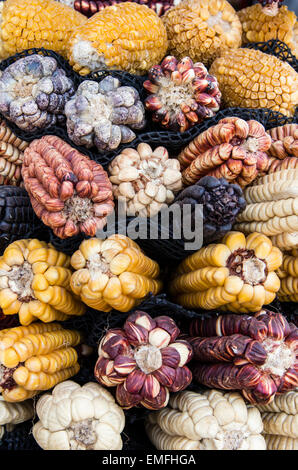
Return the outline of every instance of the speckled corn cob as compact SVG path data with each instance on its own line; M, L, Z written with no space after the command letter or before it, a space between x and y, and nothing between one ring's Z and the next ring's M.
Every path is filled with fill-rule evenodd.
M127 2L108 7L94 15L84 24L75 30L70 40L68 52L68 58L75 71L85 75L95 70L106 69L121 69L132 73L143 74L152 66L161 61L167 51L167 37L165 28L160 18L148 7L131 2Z
M49 245L36 239L25 239L11 243L5 250L0 260L0 305L5 315L18 314L20 323L25 326L38 319L46 323L56 320L65 321L71 315L82 315L85 310L84 305L71 293L70 284L71 272L69 268L70 258L66 255L54 249Z
M0 59L4 59L18 52L35 47L42 47L53 50L65 56L68 39L75 28L86 21L86 17L68 6L53 0L7 0L0 3L1 24L0 29Z
M266 54L257 50L241 49L236 49L225 53L219 58L214 61L209 71L210 75L215 75L218 81L220 89L222 93L222 99L226 106L233 106L249 108L267 108L278 111L287 116L292 116L298 103L298 73L288 64L271 55Z
M4 121L0 121L0 184L9 185L19 186L22 182L21 171L21 167L23 160L23 153L29 143L24 141L20 139L9 129Z
M267 41L271 39L279 39L288 45L298 59L298 44L295 40L295 37L298 33L298 27L297 18L294 11L289 11L287 6L282 6L277 10L277 14L273 16L266 14L260 4L256 4L254 5L243 9L238 12L238 16L241 22L243 31L242 38L243 45L250 42L260 42Z
M158 278L159 274L159 267L157 263L144 255L139 246L127 237L117 234L109 237L105 240L94 238L83 241L77 251L71 256L71 265L76 270L71 279L71 287L74 293L79 296L85 304L97 310L107 312L114 309L124 312L128 311L134 307L151 292L156 295L163 285Z
M179 266L170 285L170 293L178 303L189 308L216 309L221 309L240 313L255 312L261 309L263 305L271 303L280 287L280 280L274 271L281 265L282 255L279 249L273 246L269 238L259 233L252 233L246 238L242 232L230 232L223 238L222 243L208 245L185 259Z
M74 347L80 343L82 339L80 332L69 330L64 330L61 325L54 323L45 324L41 323L36 323L27 327L23 326L0 331L0 363L1 375L0 388L4 400L13 402L22 401L35 395L40 391L50 389L58 383L69 378L77 373L80 367L77 361L78 356Z
M289 301L298 302L298 258L297 253L294 249L291 253L283 255L283 259L281 267L278 269L277 273L281 281L281 286L278 292L278 297L280 301Z

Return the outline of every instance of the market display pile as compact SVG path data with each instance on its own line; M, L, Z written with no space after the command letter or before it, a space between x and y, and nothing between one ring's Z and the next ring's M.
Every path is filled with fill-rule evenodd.
M5 0L0 7L0 449L25 447L23 440L14 438L16 432L29 431L28 446L50 450L118 450L125 449L196 450L298 450L298 308L298 23L296 15L278 1L264 0L236 11L227 0L138 1L48 0ZM117 216L120 202L129 221L153 222L168 209L190 210L190 227L196 228L201 213L202 246L192 252L182 249L183 236L147 240L145 244L116 224L113 234L108 231L110 219ZM275 41L289 53L282 57L278 44L272 53L267 41ZM140 437L133 430L134 422L140 423Z

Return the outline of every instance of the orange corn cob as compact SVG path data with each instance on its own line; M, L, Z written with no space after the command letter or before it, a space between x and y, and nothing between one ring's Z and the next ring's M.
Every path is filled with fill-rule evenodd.
M4 314L9 315L18 313L21 325L28 325L33 321L37 319L47 322L58 320L65 320L71 315L83 315L85 308L82 303L72 295L70 284L70 280L72 272L69 268L70 258L66 255L57 251L45 243L34 239L16 241L8 246L0 259L0 305Z
M150 292L157 294L161 288L161 282L158 278L159 274L159 267L157 263L144 255L136 243L122 235L113 235L104 241L94 238L82 242L78 250L71 256L71 265L76 270L71 279L71 287L74 293L80 297L84 303L98 310L109 311L114 308L120 311L127 311L135 306Z
M260 233L253 233L246 238L242 232L230 232L223 238L222 243L208 245L185 259L179 266L170 285L170 293L178 303L190 308L219 309L234 311L238 313L254 312L260 310L264 304L272 302L280 286L279 278L274 271L280 267L282 260L282 254L277 248L272 246L270 239Z

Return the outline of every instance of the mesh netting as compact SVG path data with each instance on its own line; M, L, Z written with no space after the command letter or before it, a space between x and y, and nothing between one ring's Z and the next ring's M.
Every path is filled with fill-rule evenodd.
M242 47L251 49L255 49L268 54L273 55L280 59L280 60L288 62L294 69L298 73L298 59L293 54L288 46L283 42L277 39L271 39L266 42L262 42L250 43Z

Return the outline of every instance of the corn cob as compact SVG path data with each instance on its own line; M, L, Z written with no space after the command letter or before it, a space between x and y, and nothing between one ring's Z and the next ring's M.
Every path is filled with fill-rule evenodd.
M19 139L7 126L3 119L0 123L0 185L12 185L17 186L21 185L22 180L21 173L21 167L23 160L23 153L29 143Z
M241 232L230 232L223 238L222 243L208 245L185 259L179 266L170 285L170 293L179 304L192 308L202 308L208 310L217 308L240 313L255 312L261 309L263 305L272 302L281 285L279 279L274 271L281 266L282 255L279 249L272 246L270 239L260 233L253 233L246 238Z
M214 61L209 71L210 75L215 75L218 81L222 96L223 103L227 106L233 106L249 108L268 108L280 112L286 116L292 116L298 103L298 73L287 63L282 61L274 56L263 53L258 50L240 49L236 49L225 53L219 58Z
M64 3L71 2L76 10L85 15L89 17L102 10L108 6L115 5L123 2L120 0L63 0ZM161 16L176 2L173 0L130 0L134 2L145 5L154 10L157 15Z
M162 410L148 415L145 425L148 436L157 449L164 450L260 450L266 448L264 439L261 435L262 423L260 414L255 407L248 407L239 393L223 393L217 390L213 390L202 393L195 393L187 390L171 396L168 406Z
M11 403L3 401L0 401L0 429L3 433L5 427L6 431L11 431L14 427L14 425L24 422L34 417L34 412L33 401L28 400L21 403Z
M187 186L193 184L204 175L214 176L218 178L224 177L227 181L231 181L236 183L243 187L252 182L268 166L266 150L268 150L271 144L271 138L266 132L264 126L257 121L251 120L247 122L237 117L228 117L220 120L216 125L210 127L199 135L177 156L183 170L183 183Z
M1 377L0 388L4 400L13 402L18 401L23 401L35 395L40 391L50 389L58 383L76 374L80 368L77 360L78 356L74 348L81 342L82 338L80 332L69 330L64 330L60 324L56 323L36 323L26 327L23 326L0 331L0 359Z
M267 310L261 310L254 315L237 315L231 314L204 316L200 315L190 323L190 334L196 336L186 337L193 347L193 364L192 371L195 379L199 383L211 388L217 388L227 390L240 390L243 396L251 403L269 404L275 396L296 388L298 384L297 361L297 327L292 323L288 323L287 319L281 314Z
M31 48L37 48L42 47L53 50L65 56L69 38L73 31L80 25L86 21L85 16L77 12L73 9L61 3L51 0L7 0L0 3L0 19L1 23L0 30L0 59L4 59L18 52Z
M276 14L272 16L267 14L259 3L243 9L238 12L238 16L242 25L243 34L242 35L242 43L245 44L251 42L260 42L267 41L271 39L279 39L288 45L292 51L292 52L298 59L298 45L295 39L295 35L298 34L298 27L297 18L294 11L289 11L287 6L283 6L276 10Z
M257 231L267 236L274 237L273 241L275 245L282 249L292 247L297 244L298 220L298 199L297 170L282 170L260 178L253 186L249 187L244 190L244 197L247 203L245 210L237 217L237 222L233 227L247 234Z
M233 7L225 0L190 0L192 1L182 2L177 5L172 7L162 18L167 30L169 45L169 53L181 60L184 56L188 56L195 62L201 62L208 67L216 57L219 57L224 51L228 51L241 45L241 24Z
M163 285L158 278L159 274L159 267L157 263L144 255L139 246L127 237L119 234L110 236L105 241L94 238L83 241L77 251L71 256L71 265L76 270L71 277L71 287L73 291L84 303L97 310L107 312L113 309L125 312L133 308L145 297L151 292L157 295Z
M145 6L130 2L125 2L104 9L93 16L75 30L69 42L68 58L75 71L85 75L96 70L108 68L125 70L132 73L143 74L153 65L160 62L167 50L167 37L165 28L161 20L152 10Z
M36 239L26 239L11 243L5 250L0 260L0 306L6 316L18 313L20 323L25 326L38 319L46 323L55 320L66 320L71 315L82 315L85 310L83 305L72 293L70 287L71 270L69 268L70 258L62 253L57 251L47 244Z
M276 395L273 401L266 405L256 405L261 412L264 428L263 432L266 442L268 450L298 450L298 394L297 390L293 390L281 395Z
M283 254L283 259L281 267L278 269L277 274L281 280L281 284L280 288L278 292L278 297L280 301L290 301L297 302L298 298L298 259L297 252L293 251L288 254Z
M266 132L271 136L272 142L271 146L267 152L269 156L266 169L264 171L269 174L281 171L287 169L298 169L298 124L286 124L286 125L271 129Z

